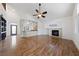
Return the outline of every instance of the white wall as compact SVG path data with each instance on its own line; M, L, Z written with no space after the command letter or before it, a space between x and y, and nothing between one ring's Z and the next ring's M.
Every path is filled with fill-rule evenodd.
M25 35L22 34L22 32L23 26L20 27L21 31L21 36L29 36L42 35L47 35L47 31L46 33L47 29L46 31L45 26L42 20L40 19L36 19L38 18L34 19L32 15L28 14L24 15L23 15L20 21L20 25L21 24L23 23L23 25L25 21L25 24L27 20L38 22L37 23L38 28L37 31L28 31L27 33L27 30ZM23 22L23 20L24 20L24 21ZM26 25L27 25L27 24L26 23Z
M74 39L73 40L78 49L79 49L79 15L78 17L79 11L79 4L76 4L74 9L73 16L74 24L73 22L74 26Z
M48 28L50 28L50 26L48 25L53 24L57 24L58 29L59 28L62 28L62 38L69 39L71 39L72 41L73 37L73 31L74 33L73 26L74 26L73 23L73 17L72 16L68 17L65 17L57 19L51 20L49 21L51 22L45 22L45 19L44 21L37 19L34 20L40 20L36 22L38 22L38 31L36 32L29 32L27 36L40 35L49 35ZM30 16L31 19L29 20L35 19L31 17ZM29 19L29 15L27 18ZM27 20L27 19L26 18L26 20Z
M17 32L18 36L20 33L20 29L19 22L20 18L15 9L10 6L7 4L6 8L7 6L6 13L7 26L6 29L7 27L7 36L10 36L10 25L15 24L13 25L17 25Z
M57 28L62 28L62 38L69 39L73 39L73 23L72 16L69 17L65 17L57 19L52 20L49 22L47 22L46 26L49 28L53 28L53 26L48 26L50 25L54 24L52 25L58 25L54 27Z
M45 28L45 24L44 21L39 20L40 19L36 19L40 21L38 21L38 35L48 35L48 29Z

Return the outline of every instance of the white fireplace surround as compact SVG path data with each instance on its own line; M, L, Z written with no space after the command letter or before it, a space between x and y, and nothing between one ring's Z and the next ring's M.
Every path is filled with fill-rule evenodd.
M49 31L49 36L52 36L52 30L59 30L59 37L62 37L62 28L50 28L48 29Z

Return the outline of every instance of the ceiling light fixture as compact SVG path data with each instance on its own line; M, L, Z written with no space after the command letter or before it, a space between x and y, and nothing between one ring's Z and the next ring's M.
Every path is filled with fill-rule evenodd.
M41 7L41 3L39 3L39 9L34 10L37 11L35 12L37 13L32 16L37 16L38 19L42 17L45 18L45 14L47 14L47 11L42 12Z

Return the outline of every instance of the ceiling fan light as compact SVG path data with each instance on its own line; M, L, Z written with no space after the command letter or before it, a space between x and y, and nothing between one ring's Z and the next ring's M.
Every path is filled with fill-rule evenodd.
M38 16L39 17L41 17L40 13Z

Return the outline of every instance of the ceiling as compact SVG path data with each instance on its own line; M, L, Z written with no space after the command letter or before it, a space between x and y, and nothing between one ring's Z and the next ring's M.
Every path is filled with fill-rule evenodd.
M51 20L58 18L70 16L72 16L75 5L74 3L42 3L42 7L41 5L43 11L47 11L48 12L45 19L49 20L53 19ZM36 3L8 3L8 5L9 5L16 10L18 14L22 17L25 15L29 14L29 15L33 17L32 15L37 12L35 12L36 7L38 10L38 4ZM35 16L34 18L36 18Z

